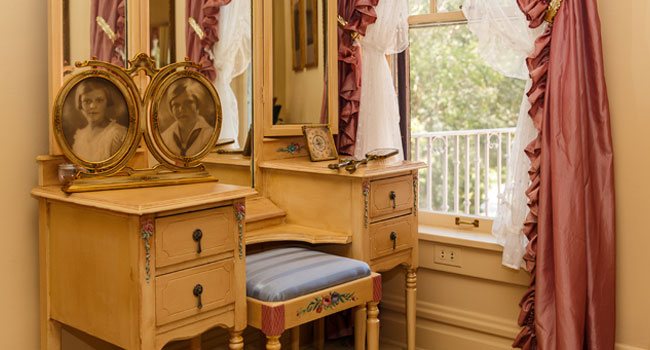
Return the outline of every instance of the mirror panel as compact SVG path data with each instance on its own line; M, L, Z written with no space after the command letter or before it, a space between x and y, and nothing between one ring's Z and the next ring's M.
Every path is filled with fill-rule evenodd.
M213 81L222 103L223 119L221 132L215 152L207 157L206 163L210 163L209 167L222 182L242 184L240 179L235 180L235 175L228 175L225 166L229 167L228 172L236 167L244 167L250 175L250 154L244 155L253 117L252 108L253 99L252 94L252 16L251 0L233 0L219 8L218 26L218 38L211 53L213 58L216 77ZM149 52L160 69L166 65L183 60L188 57L198 60L195 56L200 52L200 41L204 31L201 26L200 9L204 2L193 0L149 0L149 38L148 42ZM251 185L249 174L248 185Z
M128 57L127 46L127 0L63 0L62 4L63 10L63 73L69 71L76 61L84 61L95 57L100 60L113 63L124 67Z
M327 26L327 8L325 0L275 0L273 4L273 119L273 125L294 124L318 124L327 122L326 65L325 35Z

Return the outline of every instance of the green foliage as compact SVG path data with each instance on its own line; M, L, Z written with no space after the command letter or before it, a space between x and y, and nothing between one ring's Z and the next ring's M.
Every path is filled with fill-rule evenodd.
M508 78L484 64L477 51L477 41L465 24L454 24L410 29L411 99L411 114L412 132L459 130L512 127L516 126L516 120L525 82L520 80Z

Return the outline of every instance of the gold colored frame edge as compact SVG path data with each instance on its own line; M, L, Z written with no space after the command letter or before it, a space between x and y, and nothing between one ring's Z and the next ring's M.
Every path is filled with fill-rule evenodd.
M163 77L162 80L152 81L151 88L148 92L154 91L154 94L146 97L151 99L146 126L147 127L146 138L147 144L151 152L157 160L164 160L164 164L170 164L173 168L177 168L175 161L184 165L183 169L189 167L201 166L201 160L210 153L216 143L221 132L223 118L222 103L214 85L205 77L197 71L185 69L185 70L171 72ZM215 129L207 145L199 152L195 155L190 157L185 157L177 156L170 152L168 148L162 140L161 133L158 127L158 106L161 101L161 95L165 93L171 84L178 80L184 78L190 78L195 80L202 84L207 90L215 102L216 111L215 122ZM171 69L178 68L177 64L167 65ZM148 101L145 105L149 105Z
M262 55L254 53L254 57L263 63L264 71L262 75L262 84L264 88L263 101L264 108L263 113L263 137L296 136L302 135L302 125L316 125L313 124L272 125L273 101L273 59L272 55L273 51L272 1L256 0L262 2L262 9L263 24L262 36L263 46ZM339 103L338 88L338 41L337 30L338 6L336 1L326 0L327 8L327 32L324 36L328 39L326 47L327 76L328 124L333 134L338 134Z
M134 155L139 145L142 134L140 121L141 111L140 102L137 96L133 96L134 88L130 79L125 80L116 78L120 75L117 71L120 67L111 68L106 63L103 70L97 67L74 74L63 83L54 101L51 120L53 136L59 148L67 159L80 166L89 174L98 175L110 175L120 171ZM127 112L129 116L129 127L123 144L117 152L107 160L100 162L91 162L83 159L75 154L72 150L72 145L68 145L67 141L63 132L63 106L72 89L85 80L91 78L98 78L107 80L113 84L123 96L127 105ZM114 77L111 73L116 73Z
M311 162L318 162L322 161L335 160L339 159L338 151L337 151L335 142L330 128L328 124L316 124L312 125L303 125L302 128L303 135L305 139L305 143L308 150L309 155ZM325 158L314 158L312 154L311 149L310 143L307 137L307 129L320 129L322 128L326 129L329 136L328 140L330 147L334 152L334 156Z

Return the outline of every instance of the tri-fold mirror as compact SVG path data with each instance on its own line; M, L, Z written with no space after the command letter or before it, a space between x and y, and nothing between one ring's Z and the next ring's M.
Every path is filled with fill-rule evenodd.
M211 2L199 0L53 0L49 2L50 20L50 88L52 105L66 75L74 68L75 62L96 59L123 66L138 53L143 52L153 57L158 68L187 59L206 65L208 61L212 72L207 78L215 85L222 103L223 123L215 150L222 150L207 158L207 162L215 165L216 171L235 166L246 168L249 186L253 178L251 162L257 157L245 157L240 152L258 136L259 143L265 137L301 136L303 124L329 124L332 131L338 130L337 8L336 1L318 0L236 0ZM217 175L222 182L243 184L239 175L222 176ZM50 134L51 154L63 154ZM218 21L217 31L205 30L207 21ZM148 83L144 76L139 85L142 90ZM217 11L209 6L219 3ZM261 115L254 118L253 111Z

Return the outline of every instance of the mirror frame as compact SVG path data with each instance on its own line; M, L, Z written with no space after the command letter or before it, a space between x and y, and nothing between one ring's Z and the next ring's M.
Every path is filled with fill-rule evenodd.
M263 64L262 83L262 91L264 109L263 116L263 137L290 136L302 136L302 126L307 124L290 124L276 125L272 124L273 116L273 15L272 1L263 1L263 22L262 39L264 44L262 57L255 55L256 58L261 58ZM337 18L338 10L337 1L329 0L323 0L327 7L327 30L324 34L326 44L325 51L328 55L325 59L327 66L327 103L328 123L333 133L338 133L338 51Z

